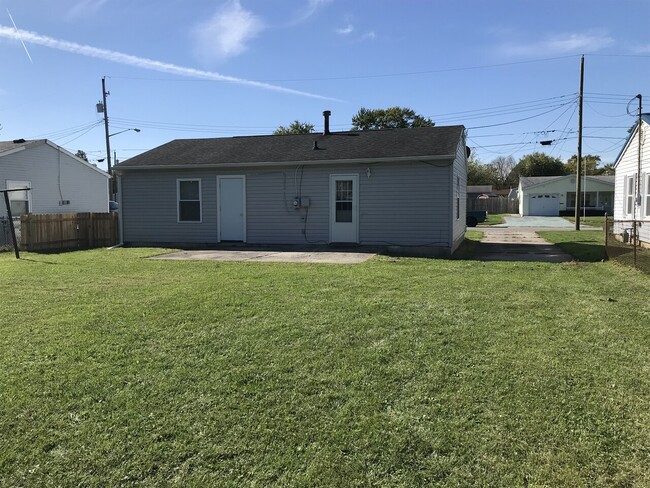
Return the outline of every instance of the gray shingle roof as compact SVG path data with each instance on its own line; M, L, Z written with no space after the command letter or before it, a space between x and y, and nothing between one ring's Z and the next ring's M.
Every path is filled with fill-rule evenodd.
M438 127L331 133L327 135L317 133L297 135L277 135L198 139L177 139L122 162L115 167L120 169L186 165L206 165L260 163L281 163L414 157L438 157L447 156L454 157L464 130L463 126ZM319 150L314 150L315 141Z
M40 139L38 140L25 140L24 142L4 141L0 141L0 154L21 147L33 146L45 143L47 141L44 139Z
M550 182L554 180L559 180L564 178L568 178L575 175L564 175L560 176L534 177L520 177L521 188L524 189L528 187ZM604 183L608 183L614 185L615 180L615 176L594 176L588 175L586 180L596 181Z

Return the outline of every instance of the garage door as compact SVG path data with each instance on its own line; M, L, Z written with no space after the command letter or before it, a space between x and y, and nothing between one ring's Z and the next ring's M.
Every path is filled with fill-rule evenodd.
M559 196L556 194L533 194L529 196L529 215L538 216L559 216Z

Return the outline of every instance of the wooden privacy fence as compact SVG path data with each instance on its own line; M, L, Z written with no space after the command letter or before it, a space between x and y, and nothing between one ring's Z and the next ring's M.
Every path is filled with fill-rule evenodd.
M20 247L27 251L53 251L77 249L85 249L111 246L118 243L118 218L117 213L77 213L75 214L26 214L21 217L21 232Z
M467 198L467 211L483 210L487 210L489 214L504 214L519 213L519 200L511 200L505 197L498 197L496 198L481 199L471 198Z

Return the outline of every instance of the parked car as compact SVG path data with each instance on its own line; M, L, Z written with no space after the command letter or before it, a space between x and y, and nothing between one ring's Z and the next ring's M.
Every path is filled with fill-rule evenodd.
M484 222L487 218L488 212L484 210L477 210L473 211L466 211L466 226L471 227L476 227L479 223Z

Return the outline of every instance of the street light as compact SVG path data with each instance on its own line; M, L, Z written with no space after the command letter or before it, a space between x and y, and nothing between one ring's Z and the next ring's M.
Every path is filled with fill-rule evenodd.
M112 137L112 136L120 134L132 130L139 133L142 130L138 128L128 128L109 135L108 137Z

